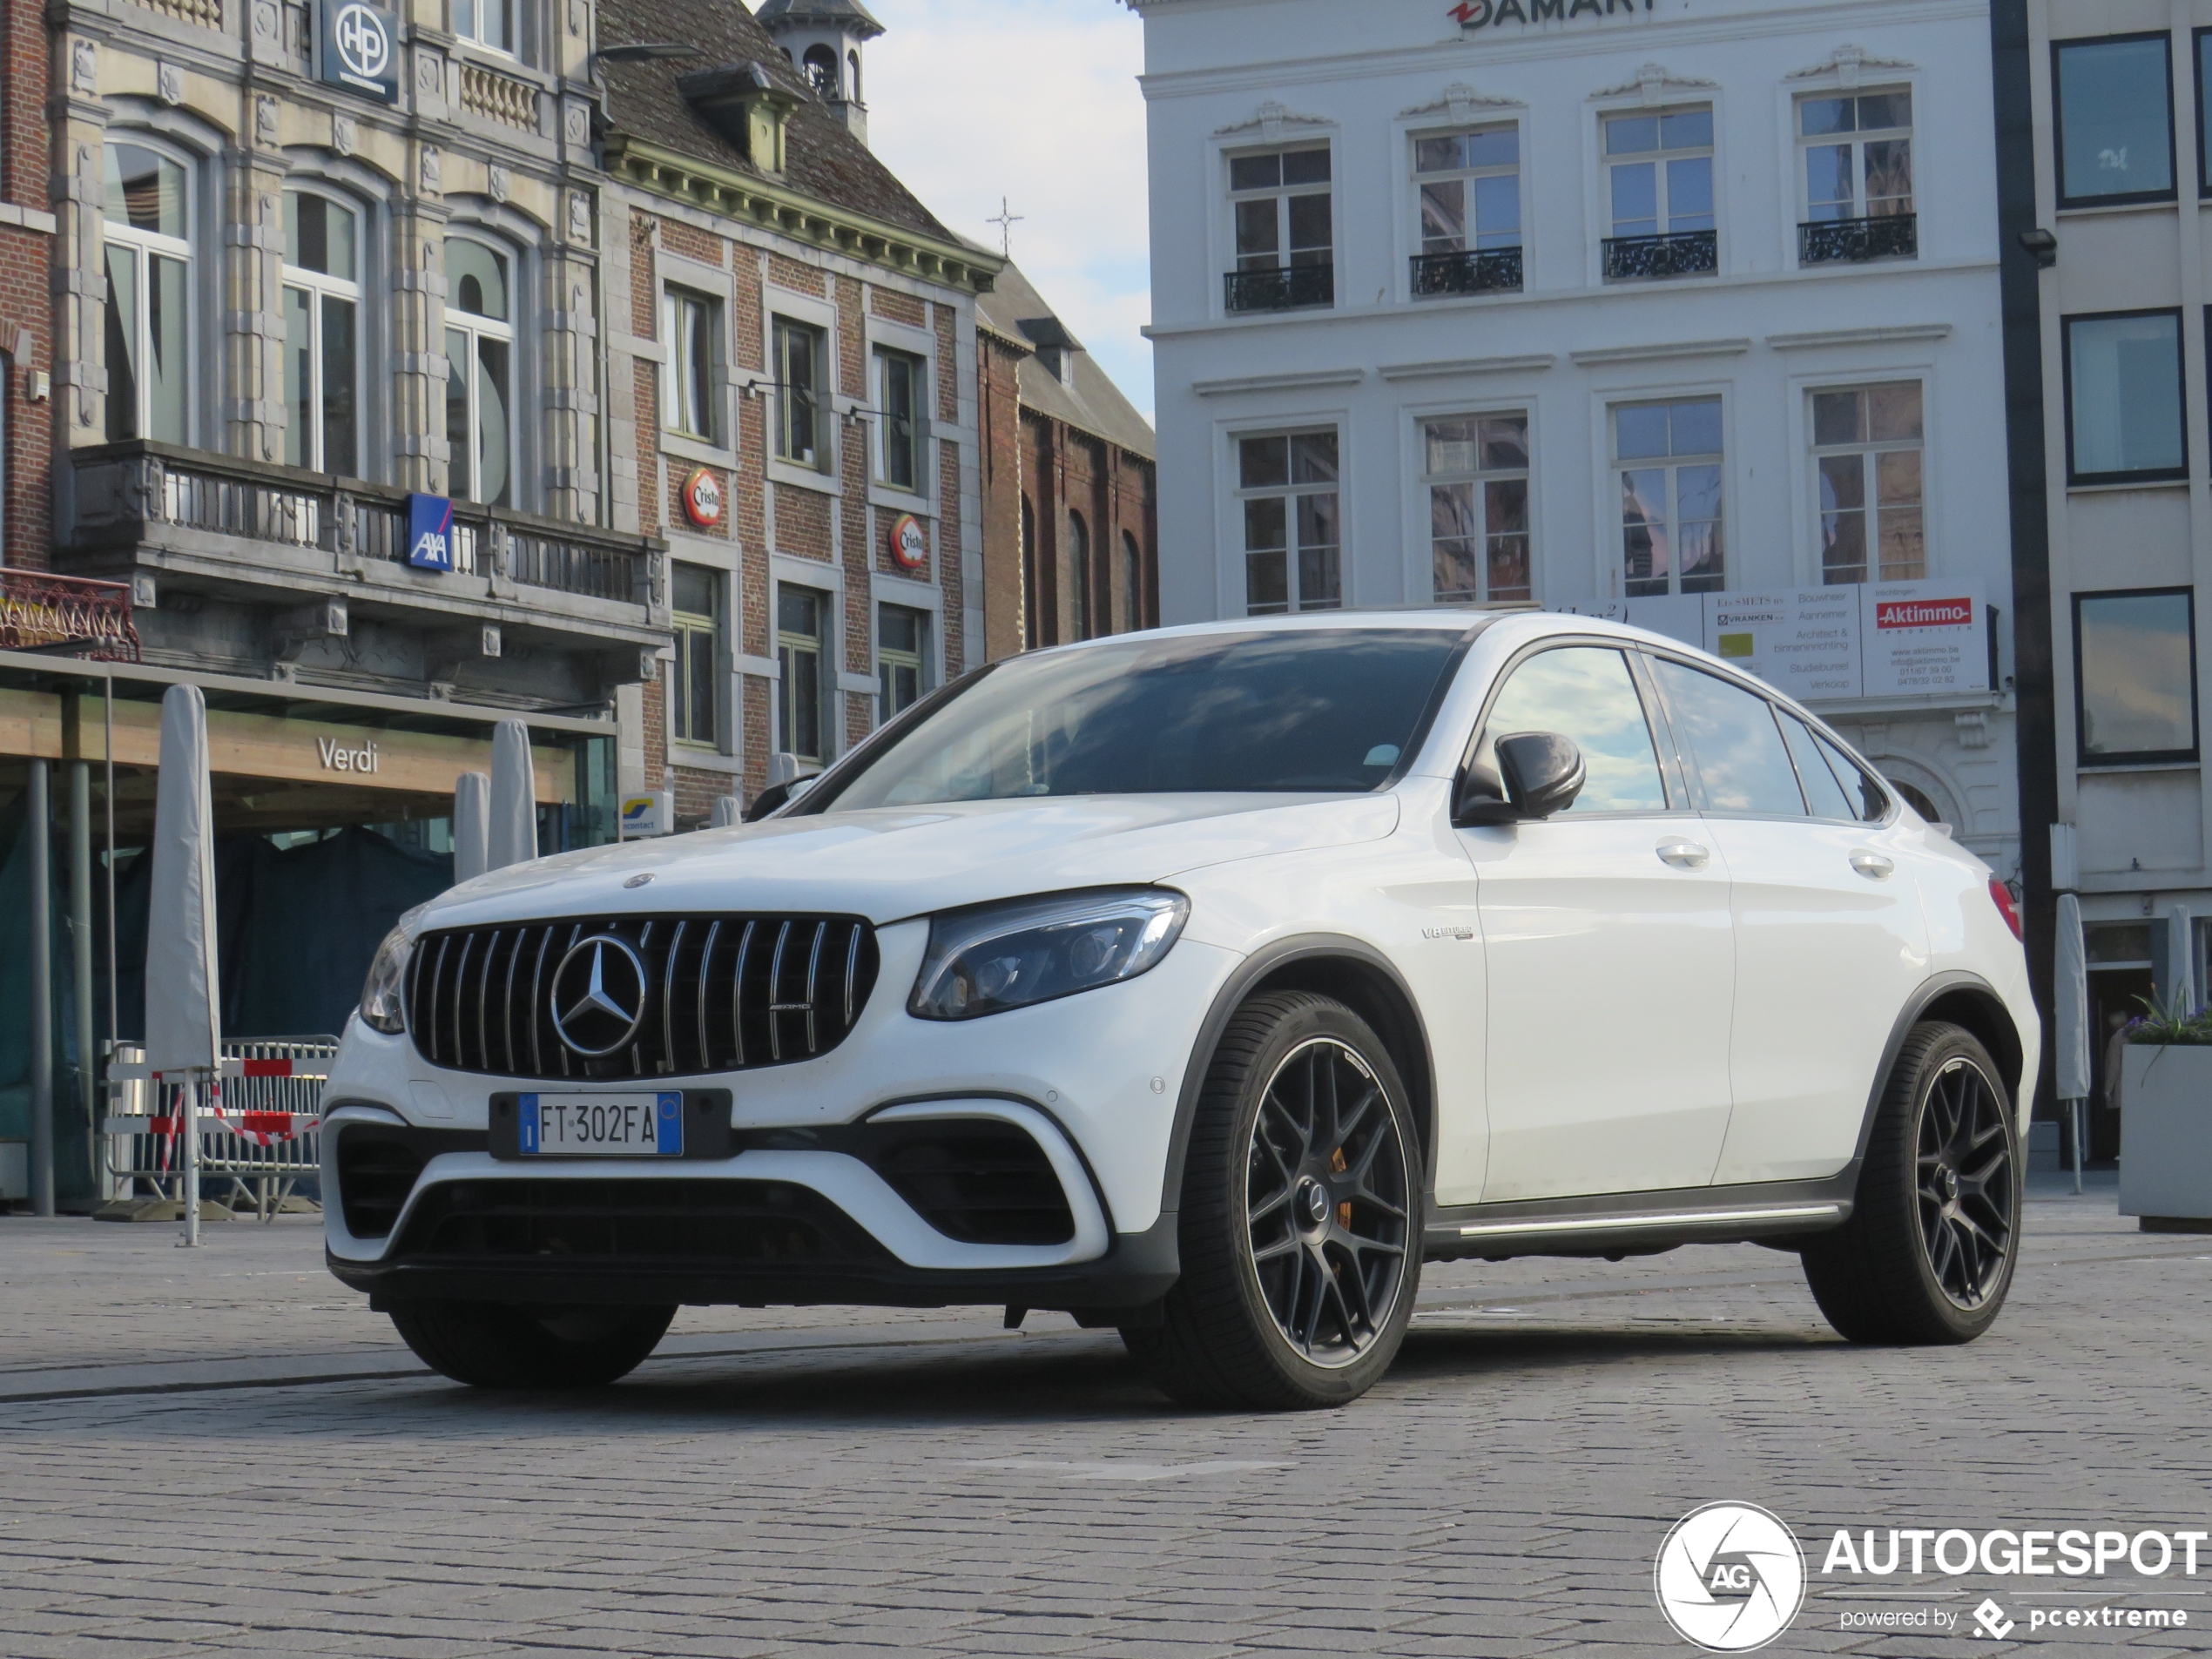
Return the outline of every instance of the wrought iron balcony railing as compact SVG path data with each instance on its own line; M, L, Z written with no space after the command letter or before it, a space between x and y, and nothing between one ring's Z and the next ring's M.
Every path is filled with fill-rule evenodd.
M1717 268L1717 232L1707 230L1606 239L1603 244L1604 276L1608 280L1637 280L1713 273Z
M1311 264L1264 270L1231 272L1224 278L1227 311L1233 314L1285 310L1332 306L1335 300L1334 269L1332 264Z
M76 522L70 544L84 550L128 547L146 540L163 526L329 554L334 564L347 558L404 566L408 563L406 491L139 440L74 450ZM646 607L654 604L654 554L644 538L497 508L456 502L453 540L454 571L588 599Z
M1800 224L1800 262L1804 265L1916 258L1918 253L1917 214L1906 213Z
M1417 297L1517 292L1523 287L1523 252L1517 247L1458 251L1412 257L1412 292Z
M138 662L140 651L130 585L10 568L0 570L0 649L46 652L104 661Z

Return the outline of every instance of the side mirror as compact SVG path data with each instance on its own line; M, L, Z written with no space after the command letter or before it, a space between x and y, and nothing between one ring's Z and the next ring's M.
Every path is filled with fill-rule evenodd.
M1512 734L1498 740L1496 749L1507 799L1527 819L1542 819L1569 809L1587 782L1587 766L1573 740L1553 732Z
M1570 807L1587 781L1587 765L1572 739L1555 733L1515 733L1496 740L1497 772L1478 765L1469 766L1454 804L1453 822L1459 827L1507 824L1548 818Z

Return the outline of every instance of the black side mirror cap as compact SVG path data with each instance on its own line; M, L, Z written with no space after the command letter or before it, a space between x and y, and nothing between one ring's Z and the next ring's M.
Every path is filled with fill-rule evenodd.
M1509 734L1498 739L1495 746L1505 795L1524 819L1548 819L1571 807L1587 782L1587 766L1576 744L1563 735L1549 732Z
M1507 799L1503 782L1493 769L1478 764L1471 764L1463 774L1455 792L1452 818L1455 827L1494 826L1520 822L1523 813Z

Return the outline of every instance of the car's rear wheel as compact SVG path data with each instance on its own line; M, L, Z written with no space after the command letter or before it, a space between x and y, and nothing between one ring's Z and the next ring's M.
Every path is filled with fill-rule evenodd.
M1269 1409L1318 1408L1349 1403L1370 1389L1393 1363L1411 1315L1420 1272L1420 1142L1398 1072L1375 1033L1345 1005L1311 993L1278 993L1255 997L1235 1013L1212 1056L1191 1129L1178 1224L1183 1271L1156 1325L1123 1327L1124 1344L1163 1391L1186 1403Z
M536 1309L495 1304L433 1302L394 1308L390 1318L408 1345L431 1367L455 1381L482 1387L515 1389L578 1389L606 1386L626 1375L652 1352L675 1316L673 1306L557 1309Z
M1844 1337L1865 1343L1953 1344L1973 1340L1993 1322L2008 1293L2019 1253L2023 1173L2016 1116L2000 1072L1979 1042L1959 1026L1930 1022L1913 1028L1903 1046L1878 1109L1851 1219L1843 1229L1807 1240L1802 1252L1808 1280L1824 1314Z

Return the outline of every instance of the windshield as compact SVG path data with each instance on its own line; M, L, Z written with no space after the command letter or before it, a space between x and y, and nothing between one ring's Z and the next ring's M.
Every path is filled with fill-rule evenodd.
M832 779L804 812L1004 799L1145 793L1366 792L1385 780L1420 735L1433 698L1467 634L1464 629L1347 629L1146 637L1003 663L950 698L844 779Z

